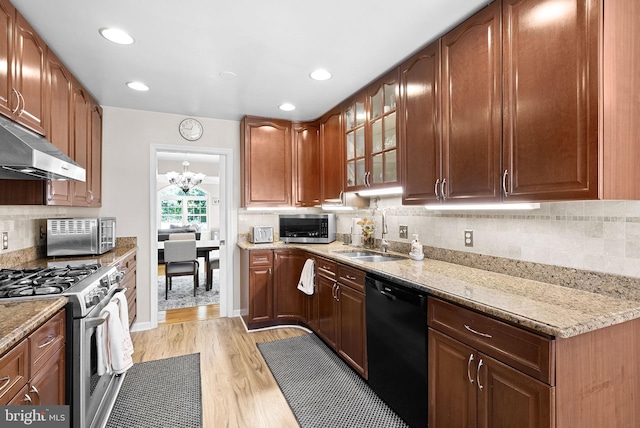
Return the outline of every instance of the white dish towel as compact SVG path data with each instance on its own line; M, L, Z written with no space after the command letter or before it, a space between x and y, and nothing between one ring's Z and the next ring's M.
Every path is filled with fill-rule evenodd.
M303 267L299 282L297 288L303 292L308 295L312 295L314 292L314 259L307 259Z
M106 321L97 327L97 367L98 375L109 373L121 374L127 370L134 364L131 356L133 353L133 347L128 328L128 320L125 326L120 317L120 312L122 307L126 308L126 297L124 300L124 307L122 299L117 298L111 301L101 312L101 317L105 317Z

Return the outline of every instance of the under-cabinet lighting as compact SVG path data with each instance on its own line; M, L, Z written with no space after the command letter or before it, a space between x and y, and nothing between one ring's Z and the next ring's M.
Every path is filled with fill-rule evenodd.
M394 195L401 195L403 191L403 187L394 187L390 188L375 189L358 191L358 195L365 197L371 196Z
M436 211L455 211L484 210L531 210L540 208L540 203L506 203L504 204L460 204L452 205L454 204L446 205L426 205L424 209Z
M354 210L354 207L348 206L327 205L326 205L322 205L321 208L324 210L344 211L350 211Z
M289 207L283 206L281 207L247 207L246 210L249 211L277 211L294 210L297 208L295 207Z

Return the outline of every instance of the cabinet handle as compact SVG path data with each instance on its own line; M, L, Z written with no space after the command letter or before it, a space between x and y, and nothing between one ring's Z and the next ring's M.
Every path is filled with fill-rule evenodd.
M53 342L54 342L57 337L56 335L48 335L47 338L46 342L42 343L43 344L38 345L38 348L41 349L47 346Z
M5 382L4 383L1 387L0 385L0 391L6 387L10 384L11 377L8 375L1 378L0 379L1 382Z
M25 394L24 400L23 401L27 403L33 403L32 399L31 398L28 394Z
M470 370L470 366L472 362L473 360L474 362L474 355L475 354L471 353L468 360L467 368L467 372L468 382L469 380L470 384L473 384L474 382L473 378L471 377Z
M322 268L323 269L328 271L332 270L328 267L323 265Z
M435 183L434 188L434 193L437 201L441 200L440 199L440 197L438 189L439 189L440 179L438 178Z
M336 301L340 302L339 293L340 285L338 284L336 284Z
M505 169L505 170L502 177L502 185L504 197L508 197L509 195L509 194L507 190L507 184L506 182L508 174L508 169Z
M336 288L336 284L333 284L332 287L332 296L334 299L335 301L336 297L335 292Z
M55 192L52 180L48 180L48 186L49 190L48 199L49 201L53 200L54 196L55 196Z
M443 201L446 200L445 187L446 183L446 179L447 178L443 179L440 186L440 190L441 196Z
M30 391L28 392L33 393L35 393L37 397L38 400L38 404L40 404L41 400L39 395L39 391L37 390L35 386L32 385Z
M465 324L464 327L469 331L477 335L488 338L492 338L492 335L486 333L482 333L475 330Z
M356 280L356 277L354 277L349 275L345 275L345 278L353 281Z
M12 114L14 114L19 110L20 104L20 96L18 91L14 88L12 88L12 93L15 93L16 95L17 101L17 105L15 109L13 111L12 109Z
M19 117L24 113L25 105L26 107L24 97L19 91L16 91L19 97L19 101L22 100L22 109L21 107L19 114L18 112L18 117Z
M477 369L476 376L477 385L479 390L482 390L484 387L481 385L479 375L480 377L480 370L483 365L483 360L481 359L480 358Z

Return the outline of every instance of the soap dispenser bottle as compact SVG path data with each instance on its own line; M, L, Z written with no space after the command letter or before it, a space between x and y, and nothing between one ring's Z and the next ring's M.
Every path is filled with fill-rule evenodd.
M411 258L417 260L422 260L424 256L423 251L423 246L420 242L418 237L418 233L413 235L414 238L411 244L411 248L410 255Z

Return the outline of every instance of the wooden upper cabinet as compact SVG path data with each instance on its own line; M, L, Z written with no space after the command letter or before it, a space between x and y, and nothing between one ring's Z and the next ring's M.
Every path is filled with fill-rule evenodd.
M242 207L257 206L290 206L292 201L291 136L291 122L281 120L252 117L245 117L241 122L241 173Z
M334 110L326 115L321 122L320 130L321 152L321 203L338 203L342 202L344 179L342 116L340 110Z
M398 67L368 88L367 95L367 132L364 139L370 141L367 145L369 152L367 160L369 164L366 183L367 187L375 187L388 186L399 182L397 146L397 102L399 98L398 81Z
M17 107L18 98L14 90L13 82L12 78L14 42L14 32L16 9L6 0L0 0L0 98L0 113L9 117L13 116L13 109Z
M45 98L47 81L46 68L46 62L47 46L22 16L17 12L16 17L13 80L14 88L19 93L20 104L15 114L16 121L38 133L45 134Z
M293 126L293 160L295 199L295 205L303 207L312 206L319 206L321 203L321 166L319 128L318 124L308 123L294 123Z
M449 201L459 201L492 202L500 200L502 116L501 29L501 5L499 1L495 1L442 37L441 65L442 87L443 181L441 185L442 196Z
M90 141L89 143L91 152L90 159L90 167L87 172L90 181L89 198L88 202L90 207L101 207L102 195L102 108L95 101L91 100L90 105Z
M397 184L399 180L397 146L397 108L399 95L398 84L398 67L393 70L348 101L344 110L346 181L345 190L354 190L375 187L386 187Z
M504 129L504 164L507 192L504 200L545 200L596 199L598 195L598 40L600 9L597 0L571 0L559 2L554 10L541 13L550 3L545 0L503 0Z
M403 192L402 203L408 205L435 202L439 199L439 185L442 179L441 159L442 151L440 116L440 41L438 40L423 49L400 66L400 145Z
M74 157L73 148L72 107L73 103L72 92L72 83L73 77L53 53L49 52L47 58L48 85L47 102L47 139L65 154L72 158ZM48 180L46 200L47 205L56 205L69 206L72 202L71 188L74 182L66 181Z
M87 173L85 182L75 181L73 184L73 205L78 206L89 206L90 174L91 152L89 143L90 139L89 133L90 127L90 102L89 97L82 87L74 85L72 89L73 109L73 119L74 127L73 144L74 160L81 165L85 169Z

